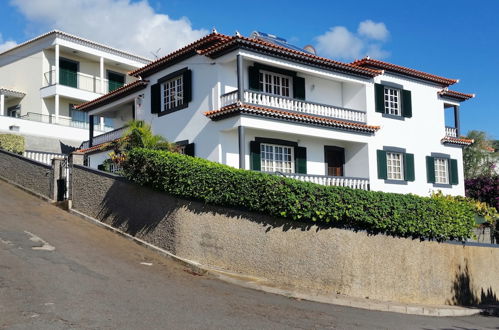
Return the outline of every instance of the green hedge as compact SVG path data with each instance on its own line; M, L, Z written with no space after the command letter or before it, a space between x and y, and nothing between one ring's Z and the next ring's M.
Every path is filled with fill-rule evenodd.
M390 193L364 191L341 187L328 187L263 173L238 169L201 159L163 151L140 149L134 149L128 155L128 159L123 165L124 174L131 181L180 197L199 200L212 204L241 208L266 214L295 220L308 221L357 230L366 230L370 233L384 233L396 236L439 240L455 239L462 240L470 237L474 223L473 212L468 204L440 197L430 198Z
M23 154L23 153L25 149L25 141L23 136L11 134L0 134L0 149L1 149L12 152L18 154Z

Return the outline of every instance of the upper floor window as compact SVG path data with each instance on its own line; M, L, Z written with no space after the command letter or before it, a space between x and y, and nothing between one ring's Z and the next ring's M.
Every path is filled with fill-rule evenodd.
M163 111L167 111L174 108L181 106L184 102L183 91L184 91L183 80L183 76L179 76L168 80L161 84L161 93L162 97L161 110Z
M151 85L151 113L157 113L161 116L181 109L187 108L192 99L192 71L187 68L185 68L169 74L159 79L156 84Z
M268 71L260 70L259 74L259 78L260 88L263 92L276 95L282 96L291 97L292 81L292 77L272 72Z
M444 158L435 158L434 160L435 172L435 183L442 184L447 184L449 183L448 168L448 159Z
M375 84L375 111L383 114L389 117L395 117L408 118L412 117L412 100L411 91L389 85Z
M123 86L125 82L125 77L123 74L107 70L108 84L108 92L111 92Z
M262 143L260 146L261 164L261 171L274 172L278 171L285 173L294 173L294 160L293 147L289 146L275 145Z
M387 178L390 180L403 180L403 155L404 154L400 153L386 152L387 164Z
M388 87L384 87L384 93L385 113L392 115L401 116L400 91L401 90L397 89Z

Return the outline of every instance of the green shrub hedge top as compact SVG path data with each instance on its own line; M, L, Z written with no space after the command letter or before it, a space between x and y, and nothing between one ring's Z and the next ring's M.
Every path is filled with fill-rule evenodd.
M1 149L12 152L18 154L23 154L23 153L25 149L25 141L23 136L11 134L0 134L0 149Z
M396 236L439 240L455 239L462 240L470 237L475 220L469 204L440 197L427 198L419 196L357 190L344 187L328 187L273 175L234 168L202 159L164 151L134 149L128 155L128 159L123 165L124 174L129 180L178 197L198 200L217 205L241 208L283 218L313 222L358 230L366 230L371 233L384 233Z

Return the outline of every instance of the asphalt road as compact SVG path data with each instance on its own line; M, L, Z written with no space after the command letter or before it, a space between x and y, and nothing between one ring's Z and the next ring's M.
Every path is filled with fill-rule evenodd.
M5 183L0 180L0 328L7 329L276 329L287 328L310 329L499 329L499 318L479 316L455 318L436 318L370 311L298 300L238 287L209 277L193 274L184 267L111 232L89 223Z

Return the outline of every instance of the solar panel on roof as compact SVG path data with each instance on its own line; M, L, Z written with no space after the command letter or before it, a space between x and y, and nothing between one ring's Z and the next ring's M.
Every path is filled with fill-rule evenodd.
M263 32L258 31L254 31L251 35L250 37L274 44L283 47L297 51L304 52L309 54L313 54L312 52L297 46L288 43L286 39L270 34Z

